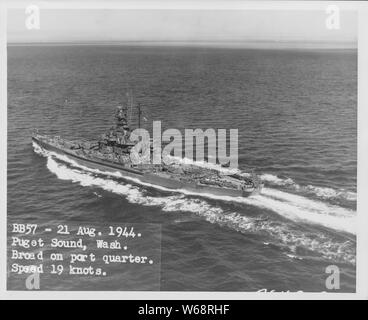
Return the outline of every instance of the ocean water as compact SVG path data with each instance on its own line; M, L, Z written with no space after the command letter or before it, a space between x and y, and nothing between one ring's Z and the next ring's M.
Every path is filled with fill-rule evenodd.
M56 224L71 221L85 221L101 225L112 223L157 224L161 226L161 259L159 284L151 287L144 276L123 274L116 270L112 279L131 283L128 289L140 288L168 291L254 291L262 289L281 291L325 291L326 267L334 264L340 268L341 292L355 292L356 237L355 233L357 146L357 52L353 50L273 50L173 47L81 46L8 46L8 219ZM167 191L90 171L34 148L30 138L32 128L69 138L94 139L112 125L114 108L125 100L128 89L142 106L148 129L153 120L161 120L163 128L216 128L239 128L239 170L246 172L254 168L265 185L261 194L242 199L209 197ZM56 288L60 290L95 289L98 284L78 277L73 281L58 282Z

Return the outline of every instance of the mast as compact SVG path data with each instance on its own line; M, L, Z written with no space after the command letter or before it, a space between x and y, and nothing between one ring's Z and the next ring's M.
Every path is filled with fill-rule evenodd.
M141 113L142 115L141 106L139 102L137 106L138 110L138 128L142 127L141 126Z
M133 105L133 99L132 94L130 89L127 94L129 107L130 109L129 123L129 127L131 124L132 113Z

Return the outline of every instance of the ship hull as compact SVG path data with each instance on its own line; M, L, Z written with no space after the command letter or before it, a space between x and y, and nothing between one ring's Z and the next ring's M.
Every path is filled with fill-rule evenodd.
M246 190L242 190L203 185L177 180L152 173L146 173L118 164L101 160L92 160L75 154L71 151L59 148L45 141L41 138L33 135L32 140L41 147L46 150L62 155L66 156L80 165L90 169L99 170L105 173L119 173L124 178L134 178L138 180L142 183L163 188L197 194L220 196L241 197L246 197L259 192L259 188L251 188Z

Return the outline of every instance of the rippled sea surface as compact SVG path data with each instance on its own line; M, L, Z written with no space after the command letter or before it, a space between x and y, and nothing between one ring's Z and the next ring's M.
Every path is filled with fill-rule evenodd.
M93 46L9 46L8 51L8 215L18 219L55 223L79 219L102 224L111 222L152 223L162 224L161 278L159 286L160 290L251 291L263 289L281 291L325 291L326 266L337 265L341 272L341 291L355 291L356 239L355 235L357 135L357 52L353 50L267 50L160 47ZM50 156L37 154L32 145L30 137L32 127L68 138L94 139L112 125L115 107L125 101L127 89L133 90L137 102L141 103L148 126L154 120L161 120L163 128L239 128L239 168L244 171L254 168L265 184L262 194L242 199L214 199L168 192L105 176L98 176ZM58 290L71 289L70 285L59 283ZM136 277L135 281L144 285L145 278ZM77 279L72 289L79 288ZM122 278L118 271L113 277Z

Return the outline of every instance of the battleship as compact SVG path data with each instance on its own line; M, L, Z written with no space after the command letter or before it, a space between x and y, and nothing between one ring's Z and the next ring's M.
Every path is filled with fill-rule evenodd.
M59 136L53 136L39 133L37 129L32 133L32 141L44 150L67 157L81 166L107 174L118 174L124 179L136 179L140 183L170 190L184 191L190 193L206 195L240 197L246 197L260 192L262 187L258 176L253 173L249 174L243 174L229 170L218 170L210 167L198 166L194 163L188 164L180 162L153 164L153 162L142 164L131 161L131 150L136 144L131 138L132 131L128 122L127 112L128 108L120 105L116 110L115 117L115 125L96 140L88 141L80 139L76 140L70 140L64 139ZM140 121L141 111L139 106L138 111L138 127L140 127Z

